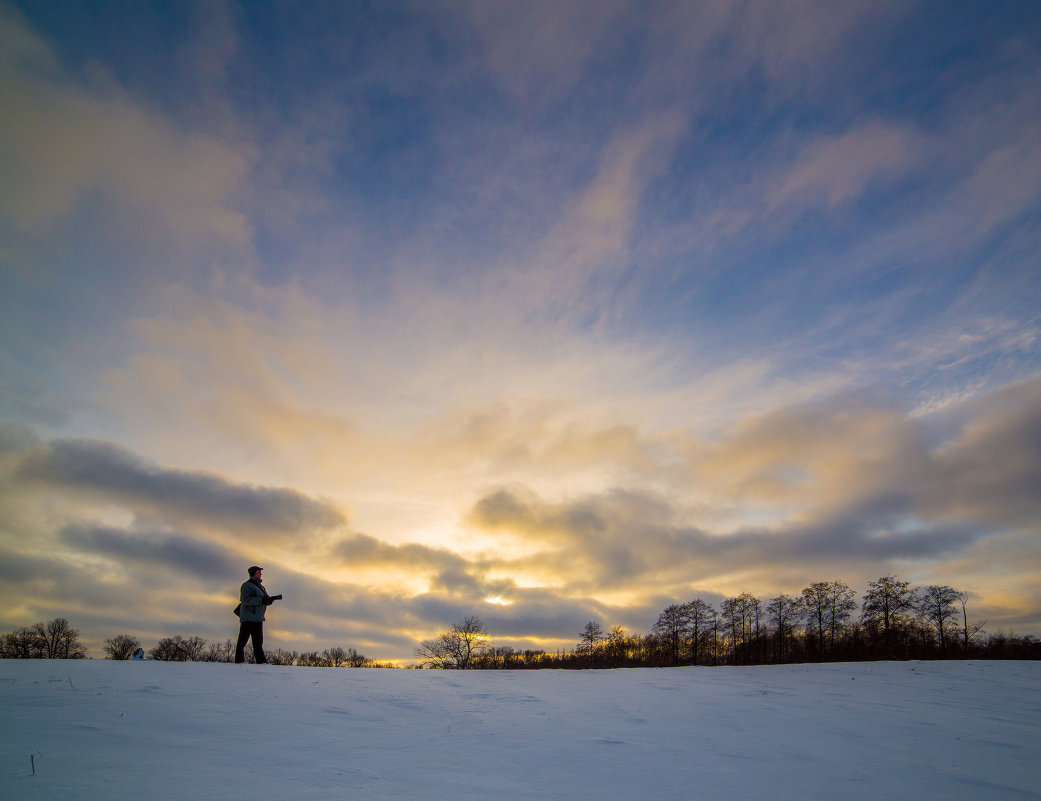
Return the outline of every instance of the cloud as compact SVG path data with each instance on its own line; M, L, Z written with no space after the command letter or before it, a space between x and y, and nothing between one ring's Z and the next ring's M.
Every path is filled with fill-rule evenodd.
M171 571L153 570L147 575L136 575L132 568L114 571L109 564L100 565L97 560L84 561L79 554L62 547L40 547L42 540L9 543L7 537L0 536L0 577L4 582L6 602L0 609L0 625L19 627L57 616L68 617L79 627L89 619L111 616L111 622L124 630L139 630L145 617L152 616L158 621L165 619L176 606L169 606L169 591L180 592L182 602L194 601L190 593L185 593L186 579ZM116 632L110 629L98 639L102 640Z
M443 570L458 567L466 563L461 557L445 549L434 548L413 544L395 546L364 534L358 533L337 543L333 550L334 555L350 565L367 566L400 565L425 569Z
M210 473L177 470L156 466L119 447L99 441L77 439L53 441L29 454L20 465L16 477L22 481L92 497L99 501L121 503L138 512L159 515L169 520L191 520L216 528L257 535L295 537L343 525L346 521L342 512L331 504L315 500L295 490L237 484Z
M516 647L544 648L550 650L575 645L585 623L591 620L603 621L610 620L612 625L625 625L641 630L648 628L660 609L657 597L652 604L635 606L623 609L612 607L590 598L571 597L549 588L518 589L511 595L512 603L507 605L495 604L476 605L470 601L436 595L418 596L409 603L417 618L429 622L428 636L476 613L495 636L498 643L511 642Z
M374 571L383 584L391 583L386 574L392 573L409 583L419 582L431 588L454 594L464 594L471 598L482 599L488 594L485 583L479 576L481 569L477 564L446 548L434 548L415 543L394 545L365 534L357 533L338 542L331 548L329 559L348 568L357 581L361 581L364 574Z
M988 235L1000 226L1019 217L1033 208L1041 193L1041 147L1032 136L1038 122L1036 117L1032 125L1019 132L1020 138L1001 144L983 157L973 172L961 185L949 204L941 207L935 224L943 224L948 231L961 233L957 241L976 240Z
M175 571L186 580L224 580L242 570L241 559L227 550L209 542L181 534L154 533L121 529L108 526L77 523L65 527L59 534L61 541L75 551L120 561L133 561L155 571Z
M959 550L983 536L979 530L968 526L919 525L914 531L900 530L898 524L907 507L907 499L898 495L855 507L810 523L792 523L767 529L745 528L729 534L713 534L685 524L683 508L672 500L642 492L617 491L553 504L536 497L518 498L516 492L501 490L479 500L469 518L473 525L539 542L544 547L534 555L508 560L502 570L537 571L550 584L595 595L607 589L638 591L652 587L680 589L685 586L709 585L753 572L762 578L784 566L808 576L823 568L860 559L882 566L893 560L941 556Z
M0 458L6 458L8 454L21 455L26 451L39 445L40 440L32 430L23 426L0 423Z
M906 178L913 170L925 168L927 139L906 126L878 120L870 120L839 135L822 135L804 143L792 162L771 179L764 193L767 206L775 215L781 207L794 204L801 208L818 204L833 207L858 197L872 185Z
M227 142L207 132L184 128L159 111L136 101L100 71L85 83L62 73L49 43L29 29L21 18L6 10L0 12L0 28L5 44L11 44L0 71L0 106L4 107L5 123L0 129L0 173L5 177L0 196L0 218L23 232L42 232L78 204L97 195L136 220L143 219L185 238L207 234L238 243L249 241L251 227L235 206L235 197L242 187L256 154L249 142Z
M650 178L667 167L672 149L687 126L684 115L676 111L654 114L639 128L618 133L601 151L600 164L594 179L562 222L559 229L550 233L548 239L560 252L553 261L560 260L565 268L563 275L577 271L579 275L585 275L592 265L600 265L622 248L627 241L642 192Z
M291 287L269 292L251 286L246 302L258 308L246 310L234 303L180 289L167 290L163 313L130 321L128 326L137 346L125 363L107 371L101 403L128 408L125 425L134 429L139 442L160 441L167 452L195 459L194 443L165 435L186 426L202 433L215 446L207 458L228 470L243 467L243 462L224 463L224 457L246 453L245 462L256 464L273 457L274 463L294 462L299 470L326 470L357 445L358 430L353 418L362 411L353 402L358 393L350 383L366 379L355 374L347 376L350 344L338 353L336 325ZM156 415L170 422L160 428L153 424Z
M941 144L909 122L878 116L868 116L843 123L840 130L779 131L750 150L738 181L728 173L725 184L708 193L692 207L692 215L676 233L678 248L711 257L734 256L743 253L748 243L774 243L791 234L798 224L823 218L842 221L841 232L853 217L857 205L890 196L897 188L934 167ZM828 281L842 280L851 270L844 265L840 271L830 261ZM705 183L715 179L712 171L706 172ZM854 237L863 236L854 229L849 231ZM882 222L883 230L891 230L886 222Z
M492 314L504 345L515 349L517 343L540 335L536 328L548 326L555 338L572 333L586 323L608 318L618 302L615 283L626 268L626 258L649 185L667 169L673 154L690 124L681 106L635 111L632 119L609 127L571 156L563 172L572 178L564 185L549 187L526 178L526 193L553 210L549 215L528 212L527 218L542 223L518 244L516 251L500 254L491 270L480 264L485 276L475 288L460 287L458 315L488 330L487 314Z
M0 547L0 552L4 556L0 561L0 576L13 587L17 583L25 583L43 580L56 582L65 577L65 573L53 556L40 555L35 553L24 554L8 548Z
M182 48L184 68L197 76L197 82L201 90L205 91L214 86L226 85L229 71L239 48L239 37L236 29L235 6L226 0L198 5L193 8L194 35Z
M639 30L648 36L642 56L647 66L640 89L643 97L683 99L694 107L735 102L735 96L749 85L769 87L769 95L763 100L768 105L795 98L811 98L814 102L835 101L829 93L845 91L845 82L864 82L866 70L878 69L872 58L872 45L891 30L898 29L910 8L909 4L887 4L861 0L837 5L819 0L772 0L718 4L654 3L653 13L646 13L646 5L633 5L632 12L642 18Z
M602 50L612 44L612 28L622 20L629 4L623 0L605 0L592 6L582 3L561 4L547 0L509 0L492 4L469 0L460 6L453 4L449 9L460 10L480 43L483 66L507 95L528 107L537 106L550 107L568 98L594 64L603 59Z
M749 62L760 65L766 75L775 82L793 85L826 82L830 69L844 69L843 59L839 58L840 48L849 46L856 41L855 37L877 35L880 30L899 21L908 7L904 4L879 3L863 0L836 5L823 0L773 0L769 2L744 2L735 4L730 8L731 19L727 29L735 32L737 51Z
M922 499L922 507L937 518L952 520L970 520L987 527L1032 530L1041 516L1041 415L1041 378L1008 386L974 405L980 411L937 454L928 492Z
M876 407L850 394L750 415L715 440L696 446L689 456L690 479L695 486L707 484L740 504L822 509L841 507L871 493L885 493L890 487L912 482L926 466L927 447L923 428L895 410Z
M884 571L897 563L950 560L958 554L1029 528L1037 517L1039 407L1037 379L981 402L971 421L936 443L936 430L888 410L842 400L776 411L747 421L714 442L699 444L690 451L690 483L667 494L639 489L619 489L552 501L522 486L502 487L480 497L466 519L470 525L532 547L535 551L497 566L505 574L538 575L548 585L594 593L594 588L631 588L731 581L752 571L767 582L770 571L807 575L839 565ZM754 525L760 507L767 510L768 525ZM723 529L714 521L730 518Z

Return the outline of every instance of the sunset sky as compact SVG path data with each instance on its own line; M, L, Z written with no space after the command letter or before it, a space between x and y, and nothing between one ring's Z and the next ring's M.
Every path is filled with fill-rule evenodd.
M562 2L142 3L0 2L0 633L64 615L96 655L111 635L235 637L237 591L251 563L263 565L268 590L286 595L265 626L269 648L354 647L370 658L409 660L418 642L470 614L480 615L501 646L571 648L588 620L646 633L666 604L752 592L764 599L823 580L846 580L859 594L880 575L958 587L988 631L1041 634L1041 19L1036 2Z

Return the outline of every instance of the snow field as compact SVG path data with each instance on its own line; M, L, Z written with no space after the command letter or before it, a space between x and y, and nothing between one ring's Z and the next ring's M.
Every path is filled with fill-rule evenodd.
M0 799L110 800L127 799L318 799L498 801L505 799L756 799L814 801L828 799L1041 799L1041 662L919 662L598 671L467 672L313 668L195 663L21 660L0 662Z

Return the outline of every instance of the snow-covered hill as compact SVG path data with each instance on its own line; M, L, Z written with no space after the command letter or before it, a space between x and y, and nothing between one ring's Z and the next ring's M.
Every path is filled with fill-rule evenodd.
M382 801L543 799L737 799L744 800L1041 799L1041 662L888 663L580 672L457 672L311 668L217 664L89 661L0 661L0 797L14 801L152 799L378 799Z

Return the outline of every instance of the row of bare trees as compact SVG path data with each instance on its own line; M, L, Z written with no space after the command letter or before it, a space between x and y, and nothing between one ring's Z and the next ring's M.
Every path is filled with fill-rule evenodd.
M232 662L234 657L234 643L229 639L222 642L209 643L201 637L183 637L178 635L162 639L148 653L149 658L162 661L199 662ZM268 663L282 665L293 665L315 667L356 667L379 666L353 648L332 647L322 651L302 652L278 649L265 653ZM113 640L108 640L105 649L111 659L126 659L127 647L121 648L117 653L109 649ZM255 662L251 644L247 644L245 651L246 662ZM135 642L131 654L140 646ZM119 635L124 639L130 635Z
M859 604L855 593L844 581L819 581L806 586L799 595L780 594L765 601L749 593L723 599L717 610L701 598L667 607L655 623L644 649L651 649L656 662L666 664L754 664L805 661L913 658L946 658L954 656L986 655L990 641L979 641L985 623L968 620L968 595L944 584L912 588L908 582L890 574L870 583ZM591 645L588 631L582 633L578 649L587 653ZM1021 638L1026 646L1037 644L1036 638ZM859 606L860 616L853 619Z
M0 658L11 659L77 659L86 657L87 652L80 640L80 634L67 619L59 617L45 623L38 623L11 633L0 635Z
M561 667L570 668L684 665L742 665L797 662L924 658L1041 658L1041 639L1004 632L982 637L983 623L968 620L968 595L944 584L912 588L909 583L890 574L870 583L860 600L844 581L821 581L810 584L798 595L782 593L765 601L750 593L726 598L716 608L701 598L665 607L648 634L629 634L619 626L607 631L596 620L587 623L574 650L551 653L492 646L492 635L478 617L469 617L432 640L424 641L416 652L423 667L492 669Z
M1001 632L982 637L984 622L969 621L966 594L944 584L912 588L909 583L891 575L870 583L859 604L860 616L854 619L858 604L854 591L843 581L819 581L806 586L799 595L780 594L765 601L748 592L722 600L717 609L701 598L666 606L648 634L630 634L618 626L606 632L599 622L590 621L582 631L576 649L554 653L492 646L493 636L478 616L470 616L415 649L420 666L453 669L751 664L821 661L964 657L1041 659L1041 639ZM0 658L84 658L87 654L77 630L63 617L0 636ZM162 638L148 653L149 658L163 661L232 662L233 641L210 643L199 636ZM320 652L272 651L266 657L273 664L334 667L392 667L368 659L354 648L333 647ZM104 650L109 659L130 659L143 648L134 635L121 634L105 641ZM247 645L246 660L253 661L251 648Z
M183 637L179 635L162 639L148 653L149 658L162 661L199 662L232 662L234 657L234 643L229 639L222 642L209 643L201 637ZM292 650L278 649L266 651L265 656L269 664L315 667L387 667L366 657L354 648L343 648L337 646L320 651L300 652ZM111 659L128 659L126 646L117 651L111 649L112 640L107 640L105 650ZM255 663L251 644L247 644L245 650L246 662ZM131 656L140 645L134 640L134 649L130 651ZM134 639L129 635L119 635L120 637Z
M46 623L39 623L12 633L0 635L0 658L13 659L54 659L85 658L88 650L81 644L79 632L64 618L57 618ZM230 640L210 643L202 637L177 635L160 639L146 654L149 659L172 662L233 662L235 644ZM324 667L392 667L388 664L375 662L353 648L331 647L322 651L301 652L279 649L266 652L267 661L273 664ZM103 649L109 660L130 660L140 652L142 657L146 655L140 640L132 634L119 634L106 640ZM251 643L246 645L245 654L247 661L254 662Z

